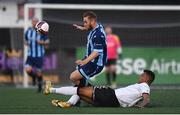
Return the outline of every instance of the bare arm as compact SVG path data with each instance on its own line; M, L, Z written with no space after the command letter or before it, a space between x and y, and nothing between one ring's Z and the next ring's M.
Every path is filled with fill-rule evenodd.
M93 51L86 59L82 60L77 60L76 63L77 64L81 66L85 65L86 64L97 57L99 54L97 51Z
M135 107L143 108L144 107L150 102L150 99L149 94L145 93L142 94L143 98L143 101L135 105Z
M75 24L72 25L75 27L76 27L76 29L82 30L86 30L86 28L82 26Z
M25 34L25 39L23 39L24 43L24 45L28 46L29 45L28 41L27 32L27 30Z

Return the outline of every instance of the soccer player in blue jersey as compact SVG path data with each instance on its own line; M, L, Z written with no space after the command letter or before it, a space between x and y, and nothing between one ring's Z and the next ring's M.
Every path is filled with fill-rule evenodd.
M80 30L84 30L88 31L87 40L87 49L85 57L81 60L77 60L75 63L77 64L77 70L71 73L70 78L70 79L76 86L83 87L88 85L89 78L101 72L103 68L106 63L107 57L106 36L104 29L102 25L97 23L97 17L95 13L91 11L90 11L83 13L83 26L81 26L74 24L73 26ZM79 100L80 99L78 95L73 95L66 103L63 107L66 107L66 105L75 105ZM47 82L45 88L45 94L47 94L50 92L47 90L50 85L50 82Z
M48 45L49 44L49 40L47 36L48 28L49 30L49 25L46 23L41 21L39 23L37 19L33 19L32 22L32 27L28 28L26 32L25 33L25 43L28 47L28 55L25 66L25 70L29 76L31 76L33 80L33 85L36 85L36 78L37 80L38 88L38 92L41 92L42 90L42 80L43 82L42 74L43 58L45 54L45 49Z

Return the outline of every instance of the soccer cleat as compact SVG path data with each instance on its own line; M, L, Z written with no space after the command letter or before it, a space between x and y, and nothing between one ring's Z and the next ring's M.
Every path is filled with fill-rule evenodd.
M53 105L57 107L59 106L58 103L59 102L61 101L54 99L51 101L52 105Z
M46 81L45 84L44 94L46 95L50 94L50 89L52 86L51 85L51 81Z
M72 105L68 103L63 101L59 101L61 102L58 102L58 106L62 108L70 108L71 106Z

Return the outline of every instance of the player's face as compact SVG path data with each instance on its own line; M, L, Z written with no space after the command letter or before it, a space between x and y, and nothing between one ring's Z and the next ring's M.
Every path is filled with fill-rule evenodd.
M110 27L106 27L105 30L106 34L111 34L112 33L112 29Z
M143 83L144 82L148 83L149 79L148 75L145 73L144 73L140 75L139 79L139 83Z
M33 19L32 21L32 25L35 29L35 26L38 21L37 19Z
M86 29L87 30L93 29L92 28L91 23L92 25L92 20L87 17L84 17L83 20L83 24Z

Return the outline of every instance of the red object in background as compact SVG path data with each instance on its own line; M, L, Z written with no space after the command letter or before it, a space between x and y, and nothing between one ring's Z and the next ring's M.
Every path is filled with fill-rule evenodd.
M18 5L18 19L24 19L24 3L22 4L23 3L19 4ZM30 8L29 11L29 19L35 18L34 17L35 12L34 14L35 11L34 8Z

